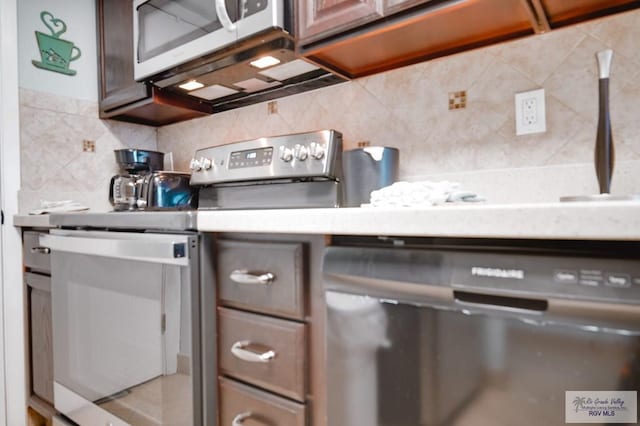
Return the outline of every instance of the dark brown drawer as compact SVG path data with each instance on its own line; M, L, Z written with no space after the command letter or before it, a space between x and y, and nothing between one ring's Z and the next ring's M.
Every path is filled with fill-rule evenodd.
M304 283L305 275L303 245L298 243L244 242L222 240L218 245L219 291L221 305L236 307L296 319L304 319L305 314Z
M306 422L306 411L304 405L256 389L225 378L219 378L220 388L220 415L221 425L229 426L239 424L254 424L280 426L304 426ZM249 419L255 419L257 423L251 423Z
M50 253L49 249L40 245L39 240L39 236L44 234L40 232L30 231L25 231L23 234L23 257L25 266L29 268L43 272L50 273L51 268L50 263Z
M219 340L219 359L222 373L300 401L305 401L306 390L305 369L306 365L305 334L305 324L218 307L220 336Z

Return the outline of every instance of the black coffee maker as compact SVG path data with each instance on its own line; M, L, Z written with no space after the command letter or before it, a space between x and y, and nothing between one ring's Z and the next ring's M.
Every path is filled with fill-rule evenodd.
M190 174L171 171L163 171L164 153L154 151L133 149L121 149L114 152L122 173L112 177L109 192L109 199L115 211L154 210L183 210L196 208L196 196L190 185Z
M132 149L121 149L114 150L116 161L121 170L121 173L112 177L109 188L109 200L116 211L126 211L138 209L138 201L141 190L140 186L142 182L144 175L151 173L156 170L162 170L164 161L164 153L155 151Z

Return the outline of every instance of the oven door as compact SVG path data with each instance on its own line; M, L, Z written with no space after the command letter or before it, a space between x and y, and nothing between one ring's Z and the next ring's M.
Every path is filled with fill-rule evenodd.
M134 0L134 76L137 81L190 61L215 52L269 28L285 28L284 0Z
M54 367L54 398L55 408L79 424L148 425L202 425L199 322L197 263L197 237L193 235L148 234L54 230L40 241L52 251L52 300Z
M580 409L568 391L633 391L627 403L630 408L637 404L637 393L640 389L640 305L629 303L599 303L568 300L500 296L497 291L460 291L437 283L447 278L435 268L430 275L423 266L430 258L408 251L399 254L383 251L358 258L342 248L325 257L324 271L327 311L326 343L327 347L328 424L345 426L450 425L559 425L565 423L565 416ZM393 258L408 261L414 268L395 268Z

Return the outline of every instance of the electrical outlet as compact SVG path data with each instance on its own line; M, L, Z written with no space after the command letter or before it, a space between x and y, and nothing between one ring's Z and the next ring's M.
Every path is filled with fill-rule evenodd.
M546 114L544 89L538 89L532 91L517 93L515 97L516 135L522 135L545 132L546 130Z

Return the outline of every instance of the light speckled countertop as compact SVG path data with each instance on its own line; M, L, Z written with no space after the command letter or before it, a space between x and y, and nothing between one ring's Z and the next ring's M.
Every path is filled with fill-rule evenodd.
M546 203L524 204L471 204L439 206L427 208L365 208L309 209L199 211L197 217L198 229L202 231L225 232L290 233L311 234L422 236L506 238L640 240L640 201L612 201L606 202ZM39 216L14 216L14 225L26 227L49 227L47 215Z

